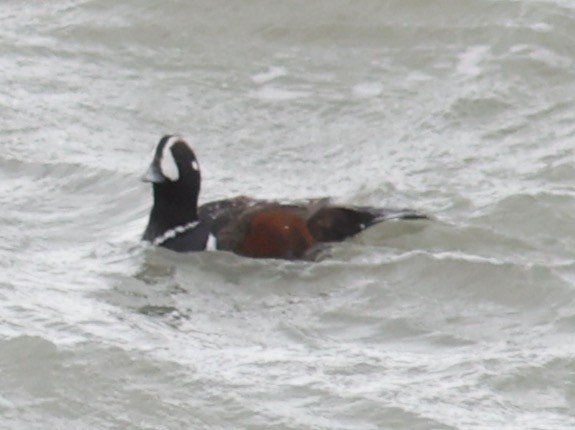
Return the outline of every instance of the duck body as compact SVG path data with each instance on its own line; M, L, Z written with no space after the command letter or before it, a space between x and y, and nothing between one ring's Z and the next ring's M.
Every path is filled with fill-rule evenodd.
M153 160L142 180L153 183L154 202L143 239L155 245L179 252L190 252L216 249L230 251L243 256L255 258L273 258L293 260L309 258L317 247L329 242L340 242L357 234L371 226L390 219L426 219L425 215L411 209L395 209L360 206L346 206L332 205L328 199L314 199L291 203L282 203L270 200L263 200L242 196L210 202L198 207L201 178L199 166L193 150L187 142L178 136L164 136L156 147Z

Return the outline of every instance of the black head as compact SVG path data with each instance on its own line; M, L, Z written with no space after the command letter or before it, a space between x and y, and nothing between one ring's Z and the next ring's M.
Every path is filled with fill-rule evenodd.
M199 189L201 179L199 166L194 152L190 145L183 139L179 136L167 135L160 139L154 151L154 158L146 173L142 178L143 181L155 184L175 184L180 182L184 182L193 188L196 187Z
M200 168L194 152L190 145L179 136L167 135L160 139L154 151L153 159L142 180L153 184L154 198L154 203L150 217L150 221L145 235L145 239L150 239L168 229L182 225L198 219L197 205L201 181Z

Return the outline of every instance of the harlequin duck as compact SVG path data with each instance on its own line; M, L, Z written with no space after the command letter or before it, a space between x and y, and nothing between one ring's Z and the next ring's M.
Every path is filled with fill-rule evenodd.
M200 168L194 152L190 145L179 136L168 135L161 138L156 147L151 165L142 179L153 184L154 202L143 238L155 245L167 248L177 252L186 252L218 249L230 251L243 256L258 258L301 259L309 257L314 249L324 243L342 241L377 223L390 219L426 219L425 215L412 210L331 205L328 199L318 199L289 204L251 198L243 196L211 202L198 207L198 199L201 182Z

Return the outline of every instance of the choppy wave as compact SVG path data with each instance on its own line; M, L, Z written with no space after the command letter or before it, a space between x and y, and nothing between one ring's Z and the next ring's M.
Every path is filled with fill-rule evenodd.
M572 376L575 366L571 336L575 322L575 219L573 6L567 1L455 1L279 2L83 1L55 0L38 6L7 1L0 13L0 50L2 54L0 188L1 243L0 248L0 414L7 429L112 428L460 429L569 429L575 426ZM432 222L389 222L334 248L317 264L248 260L223 252L178 256L138 243L152 198L146 185L138 182L156 139L165 132L185 134L196 148L203 171L202 199L210 200L239 193L283 199L332 195L338 202L415 207L435 215Z

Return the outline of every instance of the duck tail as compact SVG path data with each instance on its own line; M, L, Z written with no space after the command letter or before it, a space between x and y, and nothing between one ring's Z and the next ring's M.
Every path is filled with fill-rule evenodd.
M339 242L351 237L372 226L388 220L425 220L430 218L426 214L412 209L402 209L390 208L327 206L315 211L307 221L308 227L314 238L319 242Z

